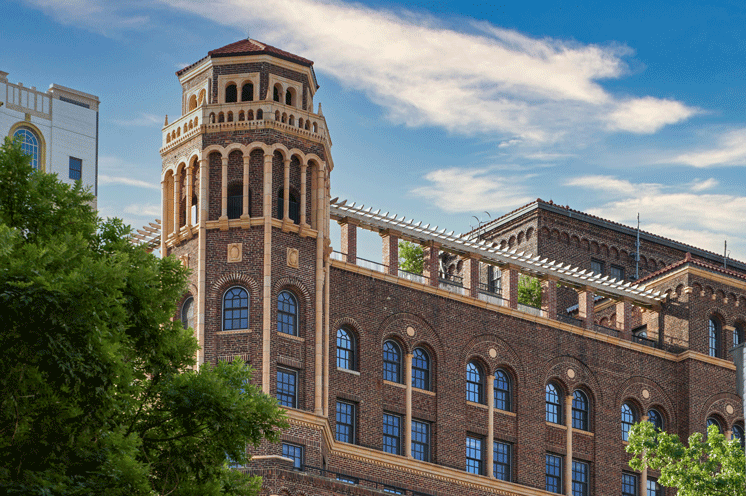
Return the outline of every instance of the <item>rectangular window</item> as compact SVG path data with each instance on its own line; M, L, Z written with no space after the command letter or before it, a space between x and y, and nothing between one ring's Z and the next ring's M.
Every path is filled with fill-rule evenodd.
M429 462L430 460L430 423L419 421L412 419L412 428L411 453L413 458L417 460Z
M657 480L653 479L647 479L647 496L663 496L663 490L661 486L657 482Z
M493 446L493 458L494 462L493 467L493 474L496 479L507 481L511 481L511 454L512 448L510 444L498 441L494 441Z
M82 176L82 159L77 158L73 157L69 157L69 179L74 180L80 180Z
M403 495L405 494L404 490L394 487L388 486L384 486L383 492L386 493L392 494Z
M343 475L337 475L337 480L345 483L352 484L358 484L360 480L354 477Z
M595 273L601 275L605 274L604 273L604 263L605 262L593 259L591 261L591 270Z
M501 273L500 269L489 264L487 268L488 273L487 275L488 287L488 291L497 294L501 294Z
M545 491L561 494L562 492L562 457L557 455L546 454L545 486Z
M611 278L619 280L624 280L625 276L625 272L624 268L619 266L611 265L610 268L609 274Z
M482 439L470 436L467 436L466 441L466 471L473 474L482 475L484 474L483 466L484 466L483 460L484 458L483 454Z
M388 414L384 413L383 418L383 451L392 454L401 455L401 417L396 415Z
M282 443L282 453L283 457L289 458L293 460L293 468L298 470L302 470L303 466L303 447L297 445L286 443Z
M297 408L297 372L289 369L285 369L277 368L277 398L280 405L292 408Z
M638 486L638 482L637 475L633 474L623 473L622 478L622 496L638 496L638 492L637 490Z
M339 441L354 444L355 442L355 429L356 405L351 403L341 401L337 401L336 408L336 439Z
M572 496L588 496L589 464L574 460L572 462Z

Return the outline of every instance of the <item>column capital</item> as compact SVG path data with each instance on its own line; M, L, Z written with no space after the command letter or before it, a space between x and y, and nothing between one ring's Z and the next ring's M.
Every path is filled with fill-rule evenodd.
M221 157L221 161L223 166L227 166L228 164L228 157L222 156Z

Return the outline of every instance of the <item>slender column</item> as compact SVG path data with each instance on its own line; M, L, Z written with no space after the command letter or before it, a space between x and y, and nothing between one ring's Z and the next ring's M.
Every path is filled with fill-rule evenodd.
M168 206L168 184L165 179L161 181L162 203L162 213L161 217L162 221L161 228L160 251L162 258L166 256L166 239L168 236L170 225L169 227Z
M263 263L264 267L263 286L263 329L262 390L265 394L270 394L270 361L271 319L272 302L271 295L271 254L272 242L271 238L272 232L271 216L272 194L272 170L273 154L265 154L264 160L263 203L264 227L264 252ZM227 169L224 165L223 171L225 176ZM223 196L224 204L227 197ZM224 164L228 162L225 158ZM223 190L225 195L225 186Z
M516 267L509 265L501 268L502 274L502 296L506 301L507 306L514 309L517 309L518 299L518 290L519 272Z
M325 269L324 304L325 313L324 316L325 320L324 339L324 372L323 405L323 416L328 418L329 379L330 357L330 286L329 282L330 278L330 270L328 264Z
M323 269L324 247L324 232L322 223L324 203L324 172L320 167L317 172L316 203L317 210L316 214L318 234L317 239L316 268L316 285L315 292L316 296L315 305L316 312L315 319L315 376L314 393L315 415L323 415L322 395L323 391L323 373L322 369L323 363L323 341L322 337L323 315L322 309L325 274Z
M487 393L488 415L488 431L486 447L487 453L487 477L494 477L494 398L494 376L487 375Z
M387 272L392 275L398 276L399 265L398 244L399 240L398 233L390 231L380 233L382 240L382 262L387 268Z
M199 345L197 365L201 365L204 361L205 334L206 282L206 221L208 217L209 203L209 159L205 158L200 158L200 176L198 206L199 212L198 218L199 222L198 263L198 290L197 301L198 315L197 319L198 327L198 339Z
M595 316L594 305L594 295L590 288L586 288L583 290L578 292L579 312L579 318L584 320L584 329L593 329Z
M404 440L405 448L404 452L406 457L411 458L412 456L411 450L412 436L412 364L413 354L408 352L405 356L405 375L404 379L406 387L406 408L404 432Z
M305 225L307 224L306 213L306 199L307 193L306 189L307 177L307 164L303 163L301 166L301 189L300 196L301 194L300 205L300 222L301 226Z
M283 222L289 222L290 220L289 212L290 186L290 160L286 159L284 162L284 180L283 189L284 193L283 210Z
M620 331L622 339L631 340L631 327L632 305L627 299L617 302L616 307L616 328Z
M317 216L318 212L318 208L317 204L318 196L317 189L318 191L318 167L314 168L312 166L311 175L311 191L312 189L311 198L311 225L312 229L318 230L318 220Z
M190 164L185 171L187 171L186 176L186 226L191 230L192 222L192 212L191 214L192 207L193 185L193 181L192 176L193 172L193 168Z
M249 219L249 214L250 198L249 194L250 174L250 155L243 155L243 193L242 212L241 219Z
M427 278L430 286L439 287L439 244L435 243L431 243L431 245L425 248L424 265L423 276Z
M173 228L174 236L178 238L180 220L179 203L180 182L178 173L174 175L173 204Z
M565 410L566 440L565 476L565 494L570 495L572 494L572 457L573 453L572 432L572 403L573 397L571 394L565 396Z
M220 220L227 220L227 192L228 188L227 184L228 178L228 157L222 157L222 170L221 193L222 197L221 206L221 215Z
M542 309L543 316L552 319L556 319L557 315L557 279L548 277L541 281Z
M478 298L479 294L479 268L480 264L478 255L470 255L463 259L463 268L462 272L463 280L463 286L467 291L469 296L473 298Z
M348 263L356 264L357 228L356 223L350 219L345 219L341 221L341 248L344 260Z
M647 471L648 473L647 467L642 470L640 477L640 485L639 494L643 496L647 494ZM650 418L646 415L641 415L641 422L646 422Z

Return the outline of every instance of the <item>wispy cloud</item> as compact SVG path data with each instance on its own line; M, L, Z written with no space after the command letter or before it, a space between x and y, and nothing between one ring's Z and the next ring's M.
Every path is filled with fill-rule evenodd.
M629 225L635 225L637 212L641 214L642 228L660 235L716 252L721 252L724 239L728 239L734 257L746 261L746 237L733 234L734 220L746 218L746 197L723 194L697 194L697 192L714 186L714 180L676 185L667 185L648 183L635 183L607 176L584 176L567 182L568 185L580 187L588 191L599 193L600 206L585 209L588 213Z
M714 166L742 166L746 165L746 128L742 128L725 132L716 137L717 145L689 152L658 160L658 163L669 163L689 165L694 167L703 168Z
M80 0L21 0L26 4L43 12L62 24L79 26L111 38L119 38L122 32L146 27L150 22L150 16L142 11L148 5L138 1Z
M99 185L115 185L117 184L122 185L139 187L157 190L160 190L160 186L161 185L142 180L129 178L128 177L114 176L99 174Z
M163 125L164 121L164 117L153 114L141 112L140 115L131 119L112 119L113 123L124 126L149 127L159 127Z
M156 204L129 204L123 209L124 213L141 217L146 217L153 218L160 217L162 212L160 206Z
M147 166L132 164L117 156L104 155L99 158L99 184L104 186L111 185L121 185L145 188L160 191L160 185L158 181L158 173L161 167L150 169ZM140 179L132 177L134 175L146 176L153 173L155 171L154 180Z
M523 183L528 177L524 175L511 177L496 173L495 169L491 168L473 169L465 169L453 167L430 172L423 178L431 184L412 189L411 194L427 199L443 210L450 213L479 212L486 210L501 212L532 201L526 193L526 189Z

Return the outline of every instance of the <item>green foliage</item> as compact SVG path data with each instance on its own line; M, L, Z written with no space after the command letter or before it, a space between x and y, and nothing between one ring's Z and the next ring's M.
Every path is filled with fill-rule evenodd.
M517 302L523 304L538 308L541 308L542 300L542 289L540 280L536 278L524 275L520 275L518 282L518 295Z
M660 471L659 484L664 486L678 488L678 496L746 496L745 461L744 451L738 440L727 441L715 425L708 427L707 439L703 440L702 433L694 433L689 437L688 446L683 444L677 435L659 431L650 422L642 422L633 426L630 431L627 452L635 455L628 464L635 470L641 470L647 467Z
M399 253L399 264L401 269L414 274L421 275L424 269L424 250L420 245L406 241L399 241L398 249Z
M278 439L278 429L287 426L275 401L250 384L250 371L241 361L193 369L197 343L191 330L184 330L180 322L171 320L186 288L186 271L172 256L161 260L126 240L130 230L117 219L102 221L90 206L93 196L79 186L64 185L53 175L35 172L18 145L7 139L0 149L0 344L0 484L0 494L29 495L248 495L258 494L259 480L226 468L226 454L239 463L246 463L245 444Z

